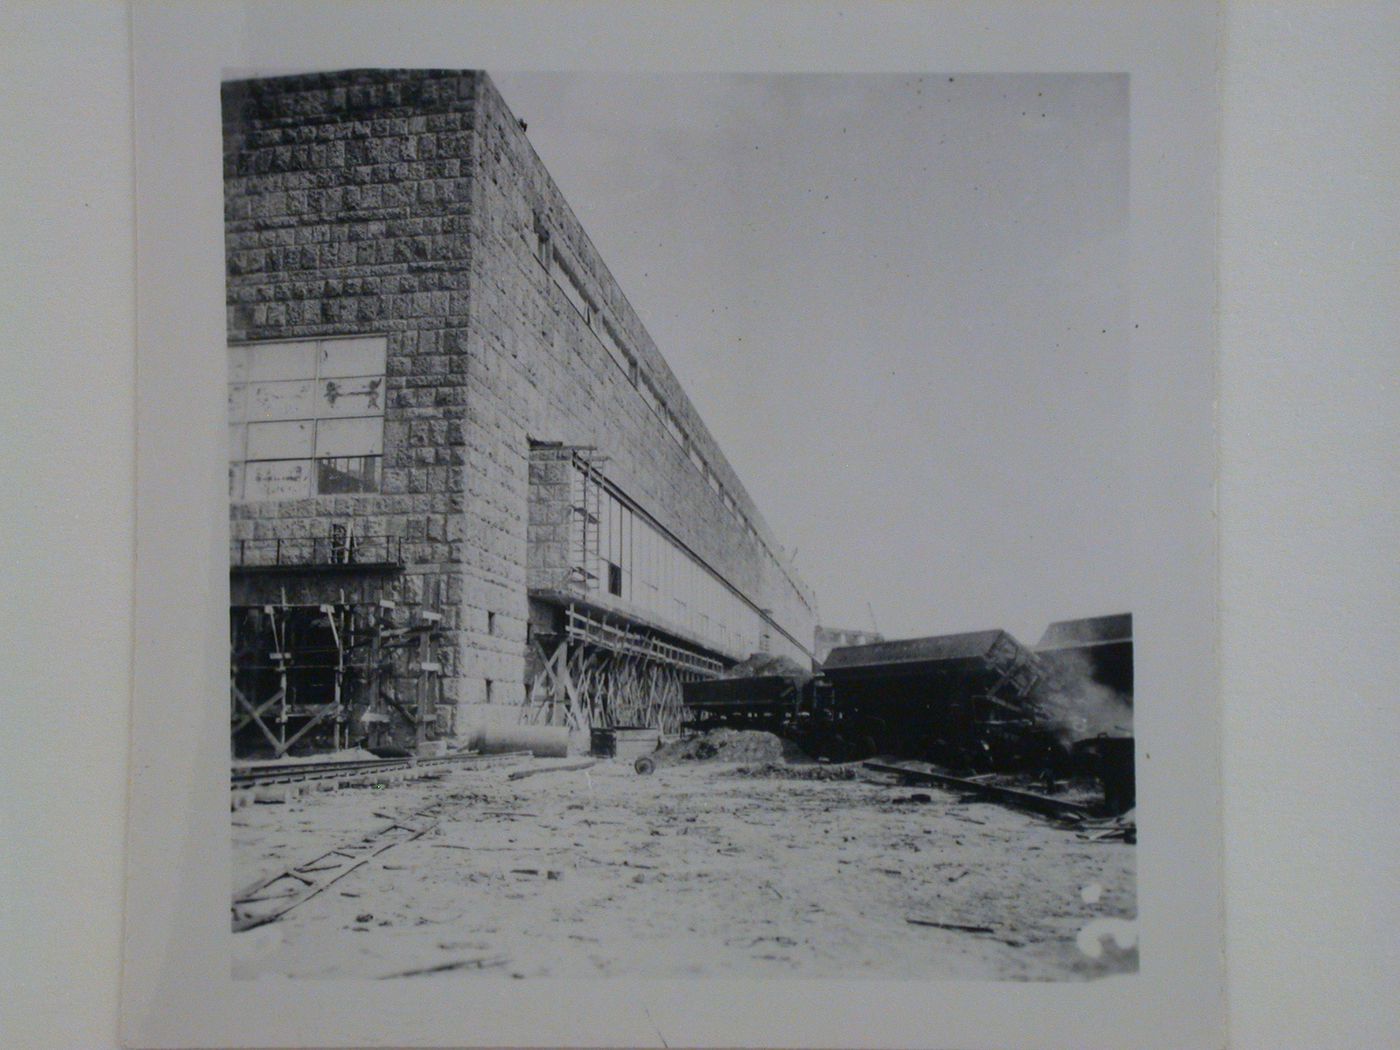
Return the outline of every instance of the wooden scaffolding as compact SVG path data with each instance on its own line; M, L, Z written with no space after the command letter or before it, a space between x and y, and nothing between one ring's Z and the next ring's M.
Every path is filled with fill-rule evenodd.
M625 726L657 728L666 733L677 732L685 720L681 686L684 681L716 677L725 667L720 660L669 642L644 629L607 621L601 614L569 604L563 611L563 630L559 635L531 638L538 670L528 688L520 721L546 725L565 725L578 729Z

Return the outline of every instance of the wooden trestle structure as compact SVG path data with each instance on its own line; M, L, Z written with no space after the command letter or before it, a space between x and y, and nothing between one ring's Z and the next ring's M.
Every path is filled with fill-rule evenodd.
M231 609L231 739L234 756L261 751L280 758L294 751L338 750L360 742L411 748L451 729L440 725L441 669L434 646L441 636L441 614L423 609L410 619L400 615L394 602L385 599L375 604L331 603L312 605L269 604Z
M528 689L521 722L585 729L604 726L632 726L658 728L666 733L677 732L685 720L681 685L686 681L719 676L725 665L719 660L665 641L644 630L608 622L599 614L570 604L564 609L562 634L531 639L538 670Z

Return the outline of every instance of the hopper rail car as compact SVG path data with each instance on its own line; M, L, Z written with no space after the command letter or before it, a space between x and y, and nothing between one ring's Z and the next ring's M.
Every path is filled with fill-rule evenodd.
M1124 773L1124 754L1131 767L1132 737L1070 746L1046 705L1047 670L1035 653L1003 630L978 632L835 648L819 670L693 681L683 685L689 728L703 729L721 726L769 730L795 741L811 754L839 763L883 755L934 762L947 769L971 773L1017 772L1052 778L1082 773L1103 780L1107 804L1118 812L1133 805L1132 772Z

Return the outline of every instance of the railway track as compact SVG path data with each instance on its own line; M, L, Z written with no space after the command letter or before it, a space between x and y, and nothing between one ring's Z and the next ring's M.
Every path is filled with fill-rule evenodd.
M232 931L239 932L272 922L397 845L420 838L473 796L460 790L438 798L363 835L334 848L305 863L279 871L235 892L232 903ZM307 789L327 789L427 776L451 769L473 769L505 765L532 756L529 751L485 755L473 753L434 757L325 761L231 771L236 806L264 792L297 792Z
M276 920L346 876L370 864L380 855L398 845L415 840L432 831L443 818L466 804L469 793L459 792L435 800L424 807L391 821L355 839L329 850L312 860L258 880L233 894L231 918L232 932L239 933ZM494 759L520 756L482 756Z
M307 787L329 789L376 782L414 779L460 768L481 768L512 762L530 756L528 751L485 755L475 753L430 757L323 761L274 766L236 768L231 771L230 785L235 794L270 788L302 789Z

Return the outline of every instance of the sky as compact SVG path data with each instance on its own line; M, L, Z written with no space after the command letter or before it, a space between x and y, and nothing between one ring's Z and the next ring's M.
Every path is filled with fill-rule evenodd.
M1001 627L1032 644L1052 620L1130 610L1126 588L1133 557L1127 513L1132 412L1129 378L1128 83L1116 75L760 75L512 73L492 70L493 78L589 235L798 571L817 594L821 623L905 637Z

